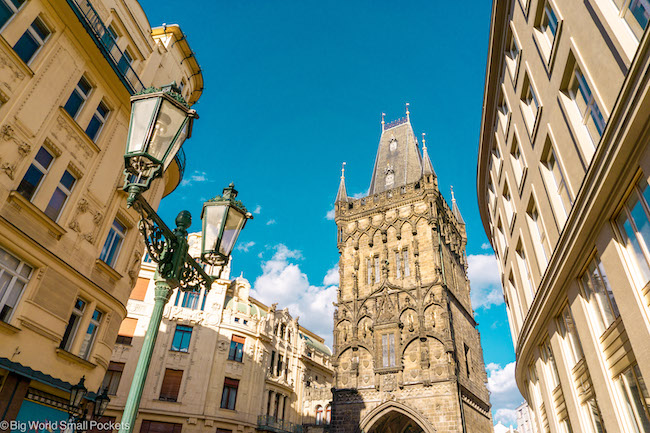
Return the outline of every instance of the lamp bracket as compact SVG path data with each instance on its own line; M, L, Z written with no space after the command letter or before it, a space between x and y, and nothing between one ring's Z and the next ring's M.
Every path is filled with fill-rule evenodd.
M179 287L182 291L198 291L202 289L209 290L213 281L211 277L207 275L199 263L187 253L187 236L185 228L180 226L185 222L176 221L182 224L173 231L167 226L137 190L133 189L129 197L132 206L140 216L138 227L143 236L148 253L152 260L158 264L158 272L168 283L173 288ZM180 231L185 236L177 236Z

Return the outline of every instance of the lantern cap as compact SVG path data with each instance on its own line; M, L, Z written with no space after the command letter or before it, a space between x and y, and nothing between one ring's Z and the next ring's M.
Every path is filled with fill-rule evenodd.
M224 188L222 194L215 197L206 201L205 204L214 203L230 202L231 206L236 208L249 219L253 219L253 215L249 212L241 201L236 199L238 192L234 187L234 183L232 181L228 187Z
M140 99L139 96L152 94L153 93L162 93L167 95L180 104L186 108L190 110L190 106L184 98L181 93L181 91L178 87L175 81L167 85L161 87L157 87L153 86L146 88L134 94L131 99L133 100Z

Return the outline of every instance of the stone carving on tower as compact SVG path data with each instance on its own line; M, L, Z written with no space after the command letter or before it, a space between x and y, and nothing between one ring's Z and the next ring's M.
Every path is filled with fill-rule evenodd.
M407 104L406 117L389 123L382 120L382 129L368 196L356 200L347 196L343 171L335 205L340 276L340 283L334 316L334 353L335 381L333 392L332 433L356 432L375 433L404 431L433 433L454 432L488 433L492 431L487 381L479 335L470 300L470 286L467 278L466 237L465 225L455 200L449 206L438 189L438 180L429 156L423 134L422 151L412 128Z

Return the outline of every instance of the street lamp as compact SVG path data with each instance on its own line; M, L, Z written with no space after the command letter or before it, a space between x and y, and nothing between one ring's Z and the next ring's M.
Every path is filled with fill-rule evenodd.
M177 87L173 84L159 89L153 87L131 97L132 109L125 155L125 179L124 190L128 192L127 206L136 210L140 216L138 227L143 236L149 256L156 263L154 305L121 421L120 433L130 433L134 425L159 328L164 308L175 288L185 291L209 290L214 279L188 254L187 230L191 224L191 214L187 211L181 211L176 218L176 229L170 230L141 194L148 190L153 180L161 175L171 162L185 140L190 136L193 122L198 116L183 99ZM213 266L225 264L237 238L247 219L252 217L241 203L235 200L237 193L232 182L222 196L205 203L202 216L206 216L202 226L204 243L209 249L202 251L201 260ZM211 244L205 244L206 237L210 239ZM108 403L101 400L100 406Z
M96 419L100 419L103 415L110 401L107 392L107 388L104 388L103 392L96 396L93 409L93 415Z
M85 382L85 376L82 377L77 384L72 386L70 390L69 405L72 408L78 409L80 407L82 399L83 399L87 392L87 389L84 384Z

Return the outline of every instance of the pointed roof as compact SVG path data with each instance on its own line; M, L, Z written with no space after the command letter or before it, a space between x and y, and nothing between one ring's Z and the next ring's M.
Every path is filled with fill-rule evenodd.
M422 175L431 175L431 174L435 177L437 177L428 154L426 144L425 137L425 133L422 133L423 152L422 159Z
M453 189L453 186L451 186L452 204L452 212L460 224L465 225L464 219L463 219L459 209L457 205Z
M344 162L343 161L341 173L340 183L335 202L339 202L342 201L346 202L348 201L348 197L346 191L344 173L346 163Z
M382 130L369 190L369 196L391 189L417 182L422 174L422 163L416 138L410 123L410 115L407 104L406 117L385 124L382 115Z

